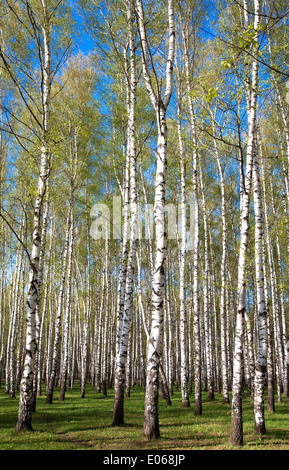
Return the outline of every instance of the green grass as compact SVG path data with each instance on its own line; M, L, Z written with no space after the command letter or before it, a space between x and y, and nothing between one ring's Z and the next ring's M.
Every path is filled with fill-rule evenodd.
M216 394L216 399L210 402L207 398L207 393L203 391L203 416L195 416L193 407L182 409L180 392L176 392L172 398L172 406L167 406L164 401L160 400L159 410L161 439L149 441L142 436L144 401L143 390L136 387L132 389L131 397L125 399L125 425L121 427L111 427L113 403L113 390L108 390L108 396L105 398L88 385L86 397L81 400L79 386L75 385L73 391L67 389L65 401L58 403L58 389L55 390L53 405L45 404L45 395L37 399L37 410L33 417L34 432L15 433L18 405L18 399L11 399L5 392L4 387L0 388L0 450L147 450L227 450L234 449L229 442L231 406L222 403L221 396ZM283 399L283 403L276 403L276 413L266 413L267 434L262 440L254 435L254 416L249 397L243 400L244 426L244 450L289 450L289 399ZM193 395L191 401L193 405Z

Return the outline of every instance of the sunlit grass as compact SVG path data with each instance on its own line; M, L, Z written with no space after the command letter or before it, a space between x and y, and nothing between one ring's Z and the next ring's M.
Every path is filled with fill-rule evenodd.
M18 407L18 399L11 399L5 392L4 386L0 390L0 450L122 450L155 449L172 450L225 450L234 449L229 442L231 411L231 406L223 404L221 396L216 394L215 401L208 401L207 393L203 391L203 416L194 416L193 395L191 398L192 407L182 408L180 392L175 392L172 398L172 406L167 406L164 401L160 400L159 408L161 439L149 441L142 436L144 405L144 394L142 389L136 387L132 389L131 397L125 399L125 426L112 428L113 390L108 390L108 397L96 393L93 387L87 385L86 398L80 399L80 387L76 384L73 390L67 389L65 402L58 403L58 389L55 390L53 405L45 404L45 395L37 399L37 411L33 415L33 424L34 432L15 433ZM262 440L254 435L254 415L250 398L246 397L243 402L244 422L244 445L241 449L276 450L289 450L289 431L288 427L289 411L289 399L283 399L283 403L276 403L276 413L266 413L267 434Z

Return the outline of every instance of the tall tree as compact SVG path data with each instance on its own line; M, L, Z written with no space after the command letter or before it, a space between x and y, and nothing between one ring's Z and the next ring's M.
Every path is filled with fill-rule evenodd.
M136 66L134 30L133 26L134 22L133 3L129 0L127 4L128 42L129 52L129 67L126 76L128 125L127 134L127 149L129 172L125 185L129 184L129 200L131 216L130 221L130 227L127 227L127 220L124 229L129 231L129 237L127 233L123 235L123 249L126 250L126 240L129 238L130 244L127 260L125 290L120 284L120 288L124 296L124 302L122 318L118 325L119 344L117 350L115 373L115 395L114 408L113 425L123 424L124 417L123 412L124 387L125 379L125 364L127 359L129 335L131 326L131 320L133 303L134 278L136 263L136 255L138 232L138 214L137 199L136 176L136 155L135 132L135 115L136 93ZM121 278L122 283L124 278Z
M262 200L262 195L257 155L257 150L254 156L252 177L253 179L254 206L255 210L255 262L257 289L258 328L258 354L255 367L254 405L255 407L255 430L260 436L266 432L264 410L264 391L267 368L267 317L264 286L264 262L263 258L264 252L264 220ZM257 141L255 145L257 146Z
M151 328L147 348L147 369L144 426L143 431L145 436L151 438L160 436L158 411L159 365L160 361L163 329L163 317L165 273L165 264L167 249L167 237L165 229L165 192L167 161L167 132L166 113L172 95L174 59L175 53L175 23L174 0L168 0L168 21L169 25L168 36L168 50L166 70L166 84L164 94L161 94L160 80L155 76L157 89L153 86L152 74L150 66L154 69L148 39L148 33L144 15L143 4L141 0L136 0L136 6L142 54L143 76L151 102L156 114L158 135L157 166L155 180L155 199L154 204L156 251L152 284L152 305Z
M232 410L231 433L230 438L233 445L241 445L243 441L242 397L243 371L243 350L244 322L246 307L246 257L248 244L249 228L249 216L254 152L256 152L256 121L258 86L258 73L259 65L258 61L259 43L260 5L259 0L254 0L254 21L252 26L254 34L252 46L251 77L248 77L248 81L246 86L247 102L248 130L246 169L245 181L242 196L240 240L240 245L238 265L238 308L236 322L236 327L234 351L233 376L232 401ZM249 26L247 23L248 7L244 1L244 12L247 29Z
M39 55L41 59L42 87L41 101L42 109L42 138L40 172L38 186L38 192L34 209L34 223L30 264L30 269L27 304L27 323L25 364L21 384L21 388L18 417L16 428L17 431L24 429L32 430L32 426L33 386L34 364L37 345L36 342L36 311L38 299L38 276L41 245L41 229L43 204L46 191L47 180L49 176L50 158L49 130L50 124L50 103L52 76L51 65L51 21L46 0L41 0L40 18L35 18L32 7L27 1L27 10L31 23L32 30L39 48ZM41 37L38 29L34 28L36 22L41 29Z

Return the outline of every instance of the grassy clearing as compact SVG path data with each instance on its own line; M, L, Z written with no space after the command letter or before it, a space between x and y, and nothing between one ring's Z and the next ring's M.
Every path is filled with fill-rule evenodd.
M144 397L143 390L136 388L132 389L131 397L125 399L125 410L126 424L120 428L111 427L113 403L113 390L109 390L106 398L96 394L93 388L88 385L86 398L80 399L80 388L76 385L73 391L67 390L65 402L58 403L58 389L55 390L53 405L45 404L45 395L37 400L37 411L33 417L34 432L30 433L24 432L16 434L14 430L17 418L18 398L13 400L5 394L4 386L0 390L0 450L147 450L233 450L229 443L231 407L223 404L218 394L213 402L207 401L207 394L203 391L203 415L199 417L194 416L193 408L182 408L180 393L176 392L172 398L172 406L168 406L161 399L159 408L161 431L161 439L149 441L142 436ZM261 439L254 436L254 416L249 397L243 401L244 419L244 450L289 450L289 399L284 399L282 403L276 403L276 413L266 413L267 436Z

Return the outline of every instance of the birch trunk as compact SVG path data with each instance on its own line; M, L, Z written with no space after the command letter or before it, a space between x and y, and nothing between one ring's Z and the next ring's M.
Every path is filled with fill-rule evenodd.
M266 269L266 254L265 243L263 243L263 261L264 265L263 269L264 275L264 284L265 302L267 314L267 364L268 388L267 409L270 413L275 411L275 395L274 397L275 392L274 387L275 389L274 378L274 365L273 350L272 335L271 331L272 327L271 326L271 322L269 310L269 302L268 285Z
M253 352L254 342L252 328L251 323L251 319L247 311L246 310L245 314L246 338L247 336L247 347L248 375L248 383L247 381L248 389L248 393L251 397L251 403L255 402L254 401L254 385L255 369L254 350ZM254 304L255 306L255 301Z
M138 291L139 307L139 311L141 318L141 322L140 322L143 327L146 337L148 337L148 333L147 320L143 303L142 290L141 271L142 255L141 250L141 246L139 243L139 248L137 254L138 277ZM142 343L140 346L141 359L142 373L142 378L145 385L145 367L143 354L142 349Z
M201 380L201 351L200 328L200 311L199 288L199 207L197 183L197 165L198 157L195 149L193 157L193 184L194 206L194 237L193 260L193 302L194 314L193 318L194 352L194 367L195 389L195 415L202 415L202 403ZM192 122L194 122L194 117L191 115Z
M222 231L222 247L221 270L221 282L220 305L220 329L221 351L221 360L222 382L222 394L224 403L229 403L228 376L228 350L226 330L226 274L227 252L227 233L226 210L225 188L223 171L216 139L214 139L214 152L216 159L220 178L221 196ZM216 132L213 114L211 114L213 125L213 136Z
M167 274L166 291L166 306L167 310L168 330L168 381L169 391L171 396L173 395L174 373L174 355L175 351L174 342L174 332L175 330L173 309L171 307L169 283L169 278Z
M81 373L80 381L81 389L81 399L85 398L86 387L87 375L88 364L87 363L88 358L89 332L90 309L90 305L87 305L84 311L83 327L82 328L83 333L83 337L81 345L81 364L82 362Z
M242 198L240 240L240 245L238 267L238 308L236 322L234 353L233 372L232 405L232 415L230 440L233 445L242 445L243 441L242 395L243 369L243 348L244 326L244 318L246 307L245 301L246 285L246 256L248 243L249 227L249 214L252 173L253 157L256 150L254 145L255 137L258 79L258 64L259 34L258 30L260 9L259 0L254 0L254 29L255 33L253 50L254 56L252 63L252 80L250 88L250 99L248 99L248 132L247 155L245 183L244 192Z
M129 176L130 164L130 146L127 138L126 161L123 182L123 188L122 192L123 206L124 219L121 244L122 242L122 251L120 263L120 267L118 287L117 304L117 319L116 342L116 357L118 357L120 353L120 347L122 328L124 308L125 298L125 293L127 270L127 265L129 246L128 247L129 237L129 214L130 180ZM130 115L130 97L129 88L130 84L127 83L127 111L129 117ZM126 60L126 50L124 53L125 66L126 74L128 74ZM120 422L124 418L120 416ZM115 410L113 414L117 414ZM123 408L120 403L120 408ZM119 420L115 418L116 422Z
M70 207L69 209L69 214L67 220L67 225L66 232L64 249L63 254L62 270L60 284L60 288L58 296L57 312L56 313L54 338L53 349L52 362L50 374L48 380L47 390L46 403L51 404L53 400L53 393L58 366L59 358L59 349L61 326L62 318L62 314L64 295L65 285L67 270L67 258L70 232L71 216Z
M107 379L108 357L108 342L109 320L109 286L110 282L109 277L109 250L108 231L106 231L105 246L105 273L104 296L105 300L104 311L105 314L104 319L103 338L102 345L103 350L102 359L101 382L102 384L102 393L105 398L107 395L107 385L108 381Z
M264 219L262 201L262 196L259 173L257 154L256 152L253 164L253 172L252 176L253 182L255 221L255 263L257 290L258 327L258 353L255 368L254 399L255 427L255 432L261 436L266 432L264 410L264 390L267 368L267 317L264 288L264 274L263 269L264 265L263 254L264 232Z
M23 336L24 330L23 326L25 317L25 305L24 298L25 300L25 295L24 278L23 280L23 284L21 297L20 301L21 311L20 326L18 346L18 353L16 367L16 374L15 381L17 390L19 390L20 386L22 371L22 367L23 345ZM23 273L24 275L24 271L23 269Z
M281 320L282 331L281 336L282 349L283 361L282 377L283 391L284 397L288 397L288 372L287 365L285 357L286 353L287 335L286 318L285 309L284 290L283 286L284 284L282 264L281 251L278 230L276 230L276 242L277 260L279 279L279 283L278 296L280 300ZM273 190L272 177L270 173L269 177L271 194L271 201L272 213L275 220L277 220L277 212L275 207L275 203L273 195Z
M35 370L33 382L33 391L34 395L33 408L33 412L37 411L36 410L36 401L38 385L39 367L39 356L41 353L40 336L41 318L40 313L41 309L42 293L43 275L44 269L44 262L46 243L46 238L47 226L49 210L49 186L47 182L45 206L44 209L42 229L41 238L41 244L39 264L38 277L38 298L36 306L36 341L38 346L35 359Z
M51 222L50 237L50 242L49 246L47 266L45 272L46 279L43 305L41 323L39 335L38 361L38 366L37 395L41 397L41 372L43 352L42 344L44 327L46 320L48 312L49 283L53 279L51 267L52 249L53 245L53 241L55 234L55 225L53 218Z
M45 377L46 391L48 387L49 378L51 374L52 355L53 345L53 315L55 303L55 298L54 291L52 286L52 282L50 282L49 289L49 299L48 303L49 313L49 322L47 336L46 358ZM55 273L55 251L56 250L52 249L52 257L50 271L50 279L54 279ZM54 241L52 238L52 244L54 249ZM55 218L55 213L54 216Z
M209 295L209 277L210 273L209 258L209 243L208 228L207 211L205 195L204 190L202 170L200 166L199 176L200 174L200 184L202 195L203 212L204 234L205 239L204 244L204 255L205 260L204 279L204 334L205 346L206 358L207 380L208 396L210 401L214 399L213 375L212 366L212 356L211 333L210 304Z
M17 257L19 261L17 262L16 269L15 288L13 296L13 300L11 316L12 321L11 324L11 335L9 347L9 363L5 364L9 372L9 390L11 398L15 398L16 385L15 380L16 379L15 368L16 337L17 333L19 320L20 302L20 287L22 271L23 257L23 250L19 247L18 257Z
M195 415L202 415L201 370L201 349L200 326L200 311L199 288L199 211L198 188L198 161L197 136L194 106L193 107L190 73L189 50L189 39L187 27L182 29L182 33L184 49L185 72L187 93L189 109L189 116L193 142L193 173L192 177L193 191L194 217L194 229L193 252L193 313L194 361L195 402Z
M41 221L43 200L45 192L46 181L48 177L48 163L49 153L46 147L43 146L41 160L41 169L38 189L38 193L34 211L34 219L33 242L31 257L31 263L29 279L27 306L27 312L26 349L24 370L21 382L21 387L19 405L18 419L16 427L16 431L20 431L24 429L28 430L32 430L32 425L31 421L32 417L33 399L33 384L34 368L36 349L36 308L38 297L38 272L41 243Z
M142 1L137 0L136 4L142 51L143 74L149 96L156 113L158 133L157 167L155 181L155 199L154 203L156 250L152 286L152 301L151 328L147 348L147 367L144 422L143 433L147 438L160 437L158 410L159 368L161 353L163 326L163 312L165 289L165 263L167 252L167 238L164 225L165 197L166 172L167 168L167 135L166 114L172 91L172 79L175 50L174 0L168 0L169 40L169 48L167 60L166 79L166 89L163 97L155 93L152 84L149 68L149 55L146 28L144 17Z
M263 160L262 155L262 145L260 149L261 155L261 163L262 177L263 195L264 211L266 235L267 248L269 268L270 274L271 292L272 310L272 314L274 337L275 358L276 376L276 382L278 398L278 401L281 401L281 387L283 363L284 360L282 352L282 348L280 331L279 318L279 308L277 294L277 288L276 277L275 264L272 247L273 246L270 232L269 223L266 191L265 176L265 172Z
M43 19L44 21L42 29L43 41L43 50L41 50L43 57L41 66L42 72L42 86L43 128L43 141L41 151L41 156L40 171L37 196L34 209L34 216L31 257L30 258L30 268L28 288L27 307L26 338L26 348L23 374L21 382L18 417L16 431L27 430L32 430L33 387L33 383L35 356L37 347L36 340L36 311L38 299L38 280L39 262L41 246L41 236L42 214L43 205L49 173L49 165L50 153L48 139L50 108L51 76L50 51L50 31L51 27L48 15L46 0L41 0Z
M98 331L98 344L96 357L95 376L95 384L96 392L99 393L101 392L101 364L102 346L101 335L103 320L104 301L105 291L105 266L103 269L102 278L101 301L100 308L99 308Z
M188 386L187 379L188 375L187 368L187 325L186 302L185 270L186 268L186 242L187 244L186 235L186 183L185 166L183 144L181 124L181 106L179 84L178 87L178 106L177 113L178 135L180 156L181 176L181 230L180 253L180 269L179 267L180 275L180 351L181 355L180 359L181 363L181 379L182 401L182 406L186 407L190 406L190 403L188 393Z
M69 239L68 244L68 252L67 283L66 302L63 321L63 334L62 355L63 353L60 375L60 383L59 402L64 401L65 397L66 385L67 381L68 359L68 343L69 323L71 312L71 301L72 279L72 259L73 255L74 233L74 224L73 219L72 208L70 207L71 216L70 227Z
M1 254L1 268L0 291L0 345L1 343L0 352L0 386L1 388L2 374L2 365L4 354L4 338L6 322L6 288L5 284L6 274L5 263L4 258L5 260L4 254L6 246L5 239L5 232L3 228L3 235L4 241L3 245L3 250ZM0 197L2 196L0 192Z
M163 321L163 314L165 270L165 262L167 246L166 236L164 230L164 217L166 161L166 137L167 133L166 126L166 113L165 109L160 109L160 124L161 130L158 140L158 156L155 189L155 216L156 238L156 251L154 269L154 273L152 283L152 309L151 328L147 351L147 373L145 403L145 408L144 435L151 438L160 436L158 418L158 375L161 352Z
M17 297L16 293L17 283L19 273L20 251L21 251L18 247L17 251L15 269L16 273L12 278L12 284L9 296L9 326L7 339L6 354L6 361L5 380L5 384L6 394L10 394L11 382L11 376L10 372L11 364L11 344L13 343L15 335L15 300ZM11 256L11 271L13 270L12 255Z
M135 47L133 33L132 1L128 1L127 6L128 34L128 38L130 54L130 76L127 84L128 94L128 140L127 144L128 150L130 170L130 192L129 197L131 209L130 244L127 266L125 290L125 296L123 317L122 321L119 325L120 329L119 333L120 339L117 352L115 366L115 397L114 402L113 425L119 425L124 423L124 413L123 406L124 398L125 366L127 361L128 349L128 344L130 332L133 301L133 293L138 230L138 215L136 185L136 160L135 137L135 113L136 91Z

